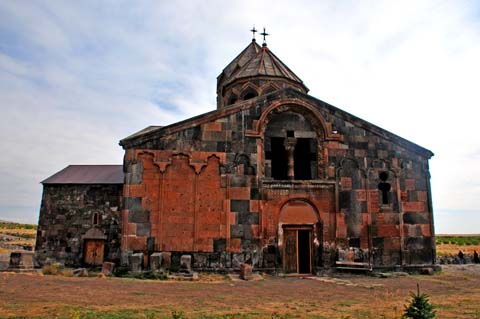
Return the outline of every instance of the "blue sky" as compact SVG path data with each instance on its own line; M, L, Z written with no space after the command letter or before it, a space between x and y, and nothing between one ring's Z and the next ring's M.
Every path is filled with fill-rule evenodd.
M427 148L436 153L431 161L432 187L437 233L480 233L480 135L477 131L478 123L480 58L480 3L475 1L144 1L0 1L0 126L2 155L0 159L0 218L25 222L37 222L42 190L39 182L69 164L121 164L123 153L118 144L119 140L149 125L165 125L215 109L216 76L251 41L249 30L254 23L259 28L266 26L271 35L268 39L269 48L298 75L310 89L310 94Z

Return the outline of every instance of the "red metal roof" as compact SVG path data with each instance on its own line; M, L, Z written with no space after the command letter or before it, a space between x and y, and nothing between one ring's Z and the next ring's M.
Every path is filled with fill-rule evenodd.
M43 184L123 184L124 180L123 165L70 165L41 182Z

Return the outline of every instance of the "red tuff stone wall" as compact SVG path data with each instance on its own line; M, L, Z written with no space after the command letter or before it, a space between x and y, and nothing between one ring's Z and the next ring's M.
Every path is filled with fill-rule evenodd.
M137 184L126 184L124 188L125 203L122 247L126 250L187 251L199 251L212 252L214 240L226 238L226 224L227 220L224 208L225 202L225 188L221 187L220 164L221 154L194 153L189 155L170 151L136 151L129 154L136 165L141 167Z

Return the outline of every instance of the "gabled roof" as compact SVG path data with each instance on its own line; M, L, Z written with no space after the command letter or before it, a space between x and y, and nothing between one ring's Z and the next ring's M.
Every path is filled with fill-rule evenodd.
M70 165L41 182L43 184L115 184L123 184L124 180L123 165Z

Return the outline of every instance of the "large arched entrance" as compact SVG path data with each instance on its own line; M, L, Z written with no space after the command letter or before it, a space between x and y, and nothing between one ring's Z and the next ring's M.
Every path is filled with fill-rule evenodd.
M283 262L283 268L286 273L312 273L314 266L315 249L319 242L318 234L321 233L319 230L321 224L319 218L317 210L309 203L303 200L298 199L287 202L281 209L279 219L279 246L282 250Z

